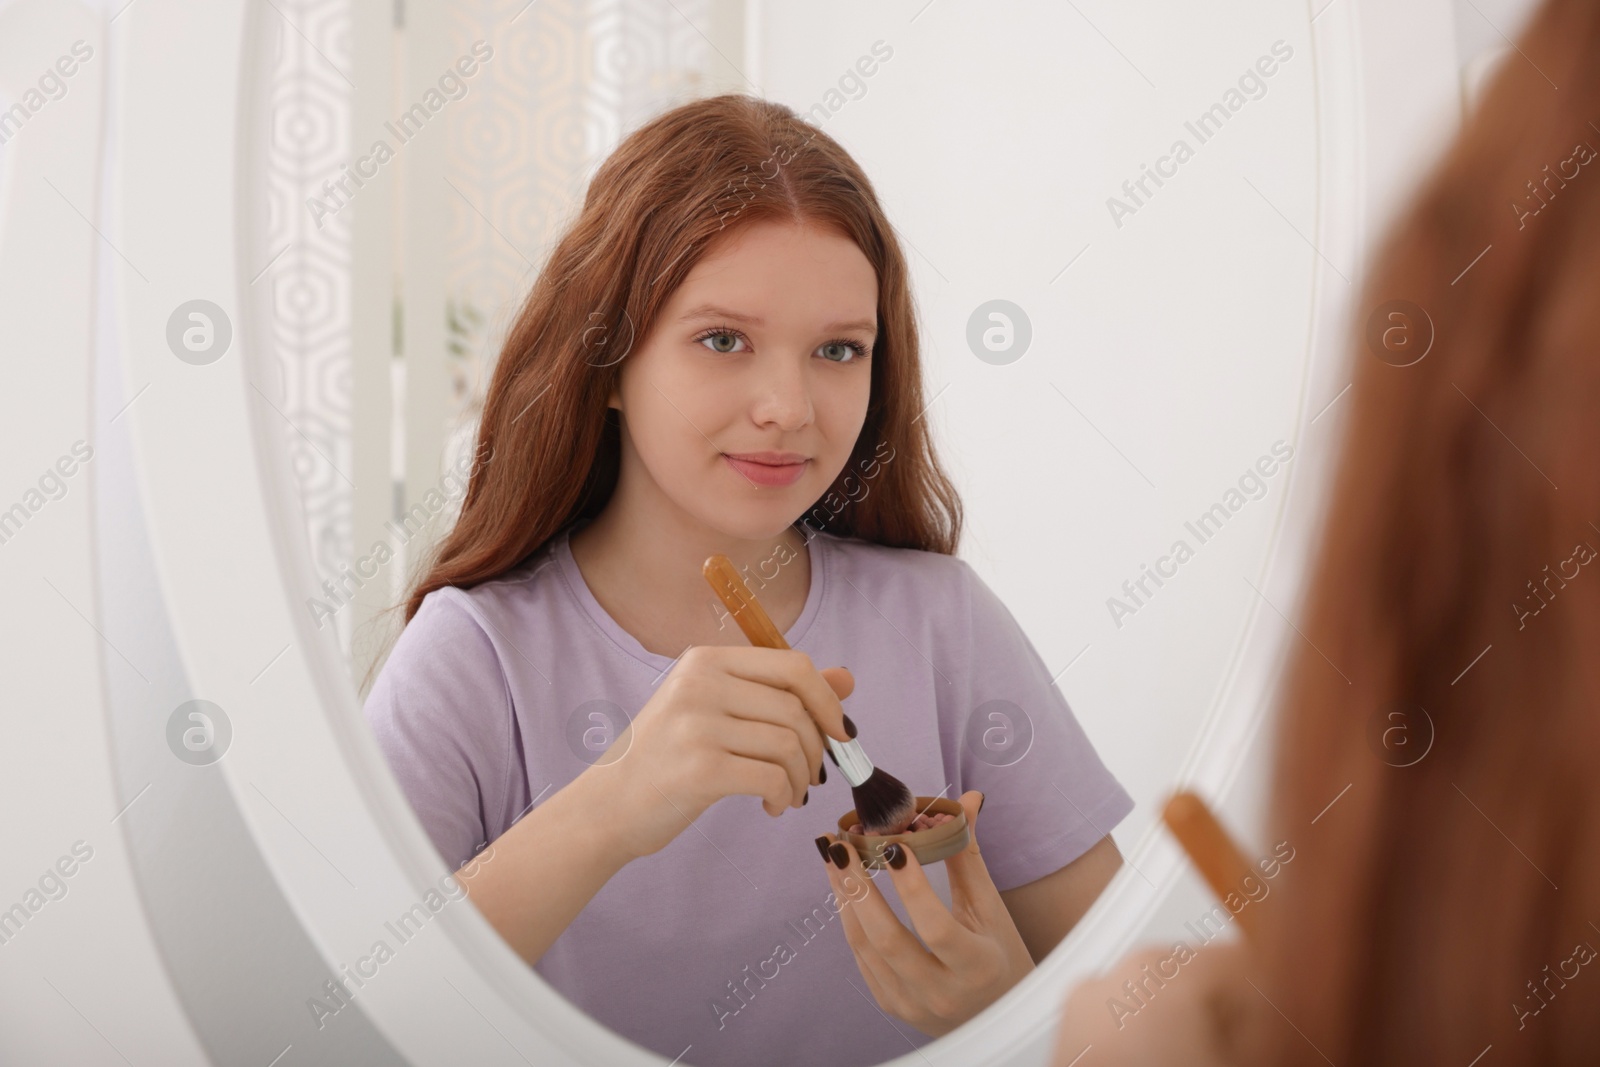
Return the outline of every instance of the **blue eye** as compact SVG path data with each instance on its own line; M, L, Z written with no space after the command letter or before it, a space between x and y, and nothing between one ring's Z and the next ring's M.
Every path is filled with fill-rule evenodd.
M708 340L719 339L730 339L736 342L743 340L743 335L733 330L722 328L715 328L697 337L695 341L703 343ZM712 346L710 350L723 354L732 354L735 349Z
M824 344L820 349L847 349L854 355L851 359L824 357L830 361L839 363L856 362L865 359L870 355L870 351L863 345L856 341L848 339L838 339Z

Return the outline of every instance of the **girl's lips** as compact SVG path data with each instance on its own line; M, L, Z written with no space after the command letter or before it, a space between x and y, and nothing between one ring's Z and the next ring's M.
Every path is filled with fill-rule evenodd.
M769 465L731 457L724 453L723 458L737 472L757 485L771 487L782 487L794 484L803 474L809 460L781 465Z

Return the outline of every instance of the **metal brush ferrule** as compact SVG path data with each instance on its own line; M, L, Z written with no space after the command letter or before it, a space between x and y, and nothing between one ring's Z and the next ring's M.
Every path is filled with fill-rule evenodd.
M853 789L861 785L874 773L874 767L857 740L852 740L842 743L824 734L824 739L834 756L840 769Z

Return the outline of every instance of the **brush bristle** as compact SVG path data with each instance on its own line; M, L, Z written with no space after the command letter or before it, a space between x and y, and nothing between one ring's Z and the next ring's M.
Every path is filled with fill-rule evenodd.
M853 787L852 792L863 831L868 834L883 835L903 832L915 818L915 798L907 786L899 780L881 769L876 768L860 786Z

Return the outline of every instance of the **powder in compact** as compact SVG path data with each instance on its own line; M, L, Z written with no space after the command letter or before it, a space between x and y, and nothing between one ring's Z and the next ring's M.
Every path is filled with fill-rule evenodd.
M951 821L955 816L947 813L939 812L931 814L918 814L909 827L904 832L911 832L930 829ZM857 822L851 826L849 832L860 835L869 836L881 836L879 835L865 835L861 824Z

